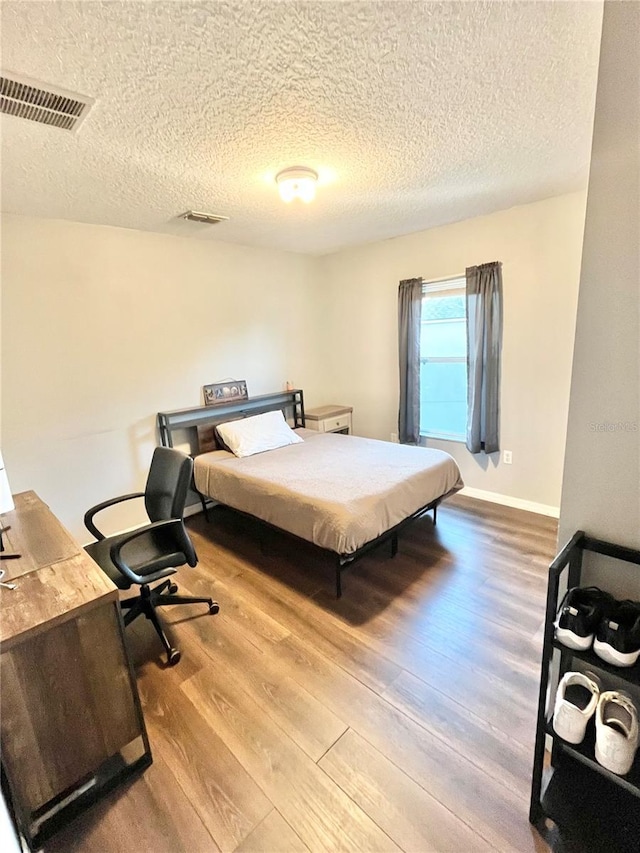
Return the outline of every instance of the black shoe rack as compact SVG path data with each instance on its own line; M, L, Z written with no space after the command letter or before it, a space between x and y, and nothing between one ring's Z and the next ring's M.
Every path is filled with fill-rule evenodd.
M596 761L594 723L590 721L585 739L580 745L569 744L555 734L552 724L553 712L558 682L568 670L593 670L600 678L604 689L626 689L632 693L639 709L640 662L631 668L619 668L602 661L592 650L578 651L567 648L555 640L554 627L560 590L580 586L584 552L588 551L640 566L640 551L592 538L579 530L561 551L550 566L548 585L529 820L546 836L549 832L549 819L555 823L564 841L592 850L640 850L640 748L629 774L621 776L612 773ZM546 741L549 736L552 744L550 766L545 766Z

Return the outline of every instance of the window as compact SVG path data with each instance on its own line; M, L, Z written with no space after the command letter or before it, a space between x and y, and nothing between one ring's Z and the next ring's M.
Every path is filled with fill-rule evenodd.
M464 441L466 436L467 412L467 365L465 278L457 278L433 284L424 284L422 305L420 351L420 434L435 438Z

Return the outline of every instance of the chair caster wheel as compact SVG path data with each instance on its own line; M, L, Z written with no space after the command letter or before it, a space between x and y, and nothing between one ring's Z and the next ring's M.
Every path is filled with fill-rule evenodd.
M179 662L181 657L181 652L177 649L173 648L169 650L168 655L167 662L169 666L174 666Z
M217 614L219 611L219 604L216 602L212 602L209 606L209 613L212 614Z
M167 592L172 595L177 593L178 591L178 585L174 583L170 583Z

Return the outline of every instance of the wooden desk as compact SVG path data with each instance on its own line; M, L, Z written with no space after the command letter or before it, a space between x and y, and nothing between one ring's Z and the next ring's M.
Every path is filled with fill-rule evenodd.
M127 777L152 763L134 675L127 655L116 587L32 491L14 496L16 510L2 516L3 524L12 526L4 536L6 550L22 553L20 559L3 561L2 567L17 589L0 588L0 732L3 765L9 796L18 825L31 846L38 846L76 814Z

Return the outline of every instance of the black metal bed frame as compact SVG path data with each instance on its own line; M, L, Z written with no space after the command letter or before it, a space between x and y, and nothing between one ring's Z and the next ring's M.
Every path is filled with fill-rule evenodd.
M247 416L281 409L284 415L292 417L294 428L305 426L303 390L294 390L258 396L243 401L213 406L203 406L158 413L157 420L161 442L164 446L173 447L173 433L179 430L196 430L200 426L214 426L238 415ZM422 507L396 525L350 554L341 554L329 549L322 548L250 514L231 507L226 507L236 514L256 521L270 529L311 545L323 553L331 555L335 560L336 597L340 598L342 594L342 572L373 549L391 540L391 557L396 556L398 545L398 534L408 525L433 509L433 524L437 522L437 507L446 495L442 495ZM209 521L207 498L192 483L192 489L200 499L205 517ZM227 506L215 500L215 505Z
M429 511L433 509L433 525L437 523L437 508L444 496L441 496L418 510L393 527L374 539L362 546L350 555L343 555L337 554L336 575L336 597L340 598L342 594L342 588L341 577L342 571L363 557L371 550L391 539L391 558L396 555L398 547L398 534L407 526L421 517ZM336 552L328 552L334 554Z
M281 409L285 416L290 413L295 428L305 427L304 399L302 390L296 389L290 391L286 391L252 397L245 400L220 404L221 405L200 406L157 413L157 422L162 446L173 447L173 433L180 430L196 430L198 426L214 426L236 416L250 416Z
M340 598L342 594L342 572L366 555L370 551L386 542L391 541L391 558L396 555L398 548L398 534L407 526L433 509L433 523L436 524L438 506L445 496L440 496L415 512L396 525L362 546L351 554L341 554L333 550L324 548L292 533L263 520L258 517L216 501L215 506L223 507L234 514L258 523L268 529L301 542L324 554L331 556L335 562L336 598ZM205 516L208 522L210 521L208 509L205 504Z

